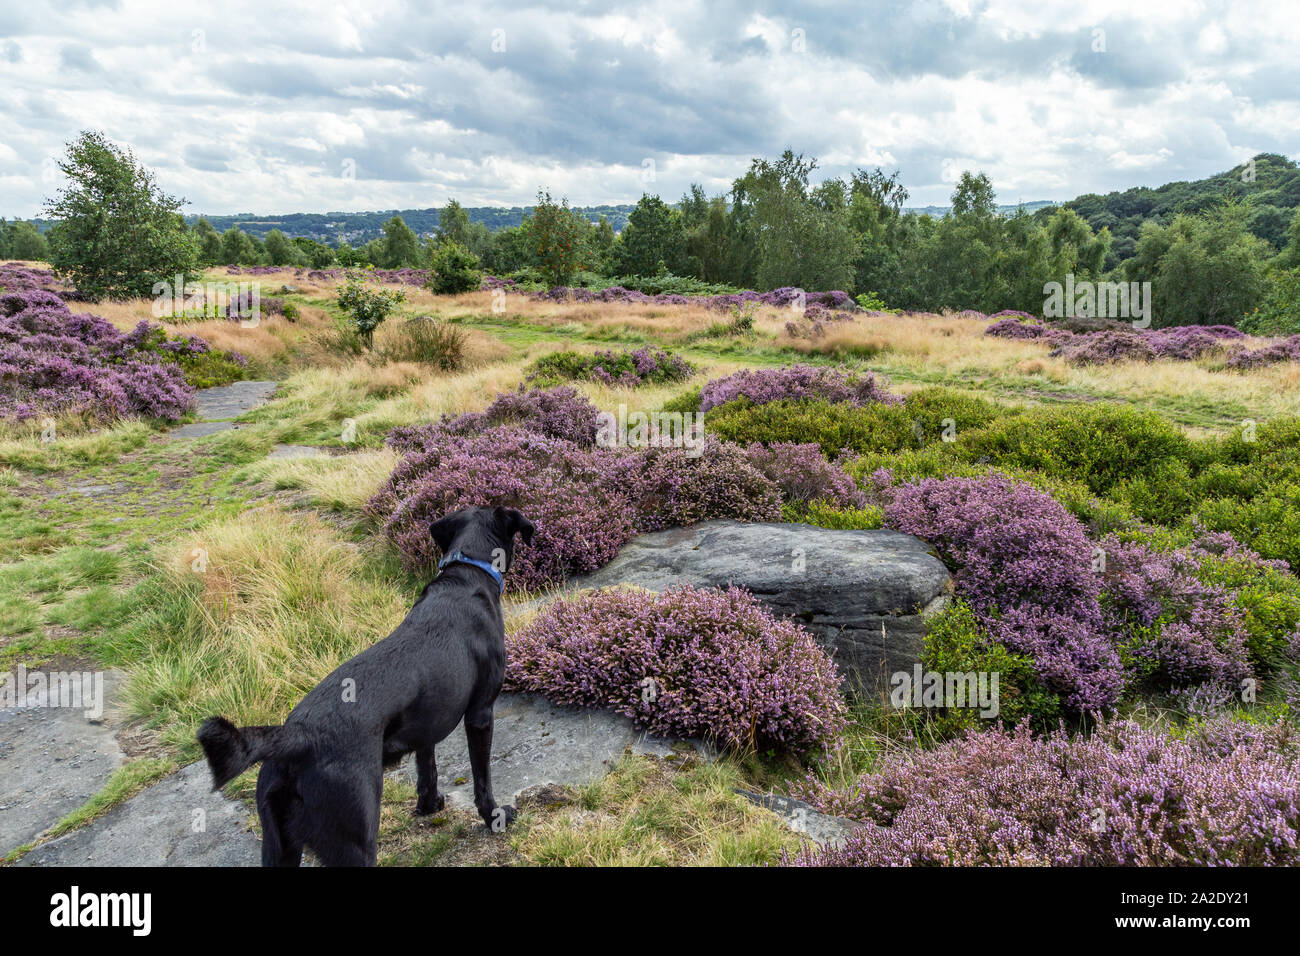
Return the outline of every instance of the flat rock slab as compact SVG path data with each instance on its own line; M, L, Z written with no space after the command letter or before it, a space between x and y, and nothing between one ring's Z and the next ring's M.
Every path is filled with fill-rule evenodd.
M737 793L751 802L774 812L793 831L807 836L811 841L823 846L839 846L861 825L849 819L822 813L804 801L795 798L771 794L763 794L737 789Z
M200 419L210 421L235 418L268 401L278 385L276 381L240 381L224 386L198 390L195 397L197 412Z
M188 439L204 437L214 434L235 429L235 424L231 422L197 422L178 427L168 433L169 437L175 439Z
M32 850L18 861L18 866L257 866L261 860L260 840L250 829L250 809L211 790L211 776L206 763L200 761L189 765L143 791L90 824Z
M112 774L125 760L108 720L86 716L86 707L34 706L36 697L29 697L21 707L0 707L0 856L29 842L99 792ZM106 704L105 715L109 715L124 676L118 671L103 672L103 693ZM11 682L18 675L12 671Z
M625 750L667 758L693 753L708 759L713 755L699 743L655 737L635 728L629 719L606 711L560 707L532 694L502 694L495 705L492 756L492 786L498 803L513 804L522 790L549 784L580 786L602 777L617 764ZM472 773L462 724L435 748L440 791L452 807L473 807ZM408 756L393 772L415 783L414 759Z
M911 669L919 658L929 617L946 607L953 589L950 574L924 541L910 535L888 530L832 530L802 524L711 521L684 528L670 529L633 538L602 570L569 582L575 588L601 587L624 583L659 591L683 582L699 587L742 586L779 615L801 622L834 656L849 686L864 693L876 693L887 686L890 673Z

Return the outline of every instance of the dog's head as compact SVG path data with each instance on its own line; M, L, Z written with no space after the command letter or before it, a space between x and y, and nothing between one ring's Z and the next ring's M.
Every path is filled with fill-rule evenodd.
M492 507L468 507L445 515L430 525L430 532L441 553L446 555L459 550L469 557L488 562L504 574L513 564L514 535L519 534L525 544L530 544L535 530L533 523L517 510L500 506Z

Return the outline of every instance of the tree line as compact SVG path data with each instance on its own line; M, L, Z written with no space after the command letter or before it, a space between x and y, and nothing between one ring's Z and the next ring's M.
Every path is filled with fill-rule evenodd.
M908 194L896 172L859 169L849 176L816 179L817 161L787 150L777 159L756 158L726 192L711 196L695 184L675 204L648 193L641 197L618 234L603 216L594 223L544 189L521 225L490 231L453 200L440 211L437 230L421 237L396 214L383 225L383 235L355 248L272 231L260 239L234 227L220 233L204 218L189 228L177 213L181 202L161 194L148 171L97 134L88 133L72 145L61 168L71 183L48 210L58 223L50 234L51 261L64 270L88 266L89 294L108 294L114 281L144 285L146 244L172 263L170 273L217 265L420 268L457 272L464 282L478 270L546 285L636 285L676 278L714 288L844 290L897 309L1042 312L1048 282L1151 282L1154 325L1230 324L1265 333L1299 331L1300 212L1271 241L1257 235L1258 209L1250 198L1230 193L1213 203L1143 221L1130 254L1117 261L1111 254L1116 237L1070 206L1000 215L992 183L984 173L964 172L955 186L950 214L938 217L903 210ZM106 230L101 210L110 199L117 214L135 220L112 237L87 235L86 228Z

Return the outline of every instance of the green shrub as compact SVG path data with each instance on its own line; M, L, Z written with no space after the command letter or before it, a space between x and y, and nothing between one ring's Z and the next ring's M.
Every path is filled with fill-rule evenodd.
M478 290L482 281L478 257L454 240L446 240L435 249L432 258L431 265L433 272L428 284L432 292L439 294L458 294Z
M800 523L836 530L873 530L883 527L883 513L880 508L873 506L840 508L823 500L815 500L802 507L791 504L784 504L782 510L782 517L785 522Z
M369 270L349 270L346 274L346 280L337 297L338 304L355 328L363 346L367 349L373 347L373 331L405 300L405 292L401 290L371 287L367 283Z
M696 386L685 391L663 403L662 410L668 412L695 413L699 410L700 402L701 386Z
M1009 410L983 399L969 396L952 389L941 387L928 387L916 391L907 396L904 405L917 425L918 443L939 439L947 432L958 438L971 430L981 428L1012 414Z
M756 441L768 444L779 442L818 444L827 457L835 459L843 448L859 453L900 450L917 444L912 418L905 406L876 403L860 406L809 399L784 399L755 406L747 398L740 398L711 409L706 414L706 427L721 438L743 444Z
M1003 419L962 438L962 450L967 459L1038 471L1050 476L1082 481L1094 492L1105 494L1125 480L1141 477L1155 478L1169 474L1168 458L1189 459L1192 455L1192 443L1175 425L1154 413L1110 405L1090 405L1031 409Z
M1039 729L1052 729L1060 714L1060 699L1045 687L1037 677L1032 661L1027 657L1013 653L981 631L974 612L959 599L930 621L921 656L922 668L927 671L966 673L971 672L998 673L998 718L1010 727L1027 717ZM992 721L980 716L977 708L950 708L930 713L930 728L940 737L952 736L969 728L987 728Z
M575 380L592 380L621 385L661 384L687 380L694 372L693 367L678 355L656 346L644 346L635 350L608 350L587 354L570 351L550 353L535 360L528 369L527 380L535 387L548 387Z
M1271 568L1261 568L1245 560L1220 556L1208 556L1202 562L1197 576L1208 583L1216 584L1235 592L1235 602L1243 611L1246 644L1252 660L1260 670L1273 671L1286 664L1287 638L1300 624L1300 581L1293 575Z
M300 318L300 311L298 306L295 302L287 301L282 305L281 313L286 321L295 322Z

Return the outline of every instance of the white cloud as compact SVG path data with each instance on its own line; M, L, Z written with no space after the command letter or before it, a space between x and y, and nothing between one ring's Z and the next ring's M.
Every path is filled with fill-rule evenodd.
M181 5L161 0L124 0L114 8L80 4L42 11L15 6L0 13L0 215L37 215L52 185L41 171L82 128L99 128L157 169L162 187L191 200L190 211L313 211L430 206L454 196L467 204L527 204L542 185L580 205L634 200L646 188L676 200L693 180L720 192L757 157L787 148L820 158L823 172L840 176L859 166L898 167L916 205L946 202L955 174L968 167L987 171L1005 201L1052 198L1207 175L1261 151L1300 153L1300 90L1292 60L1300 39L1300 20L1272 3L1086 1L1048 7L1037 0L944 0L812 8L773 2L758 16L740 0L665 0L652 6L625 0L578 6L557 0L458 2L440 9L389 0ZM1093 29L1106 30L1106 53L1093 52ZM644 184L641 162L655 161L656 181ZM806 53L791 48L796 28L806 39Z

